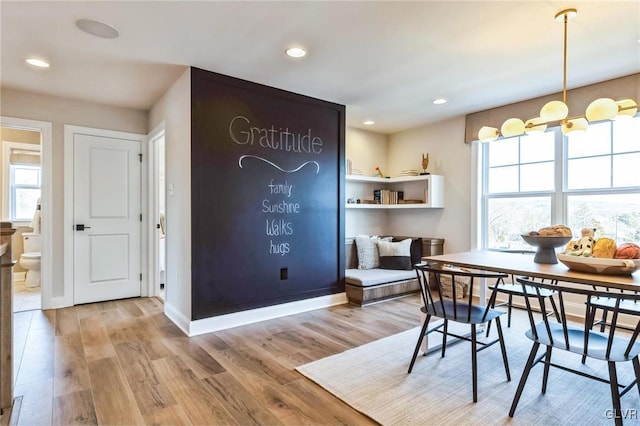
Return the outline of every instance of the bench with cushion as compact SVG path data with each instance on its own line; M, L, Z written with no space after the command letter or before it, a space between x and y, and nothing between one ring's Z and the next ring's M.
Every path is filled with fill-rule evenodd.
M349 302L360 306L392 298L399 297L419 291L419 285L416 274L412 267L416 263L420 263L422 256L442 254L444 240L440 239L416 237L393 236L386 238L396 243L411 238L410 255L411 260L405 266L391 265L393 267L402 267L407 266L407 269L385 269L378 267L367 269L358 269L359 263L357 247L355 238L349 238L346 242L346 251L345 291ZM383 266L389 266L389 261L384 262Z

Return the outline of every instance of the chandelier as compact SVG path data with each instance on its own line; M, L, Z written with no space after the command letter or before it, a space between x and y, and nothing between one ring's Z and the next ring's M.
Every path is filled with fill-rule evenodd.
M555 20L562 20L564 24L563 78L562 101L556 100L546 103L542 108L538 117L524 121L518 118L509 118L504 122L499 130L493 127L483 126L478 133L478 139L482 142L490 142L500 137L510 137L537 132L544 132L549 124L560 124L563 135L573 132L586 130L589 122L608 120L625 117L633 117L637 112L639 105L632 99L626 99L615 101L609 98L599 98L590 103L584 115L569 117L569 110L566 103L567 99L567 34L568 20L576 16L578 9L570 8L558 12L555 16Z

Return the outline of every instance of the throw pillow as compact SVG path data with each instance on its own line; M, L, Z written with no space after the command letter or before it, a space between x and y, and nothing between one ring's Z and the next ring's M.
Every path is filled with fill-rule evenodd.
M410 250L411 262L412 265L419 263L421 263L422 259L422 237L411 237L412 242ZM404 240L410 237L394 237L392 241L397 242Z
M399 242L391 242L379 241L378 246L380 257L380 269L407 270L413 269L412 268L410 252L412 239L407 239Z
M355 237L358 259L358 269L371 269L379 267L379 253L377 243L382 240L387 241L391 241L391 237L386 237L381 239L377 236L359 235Z

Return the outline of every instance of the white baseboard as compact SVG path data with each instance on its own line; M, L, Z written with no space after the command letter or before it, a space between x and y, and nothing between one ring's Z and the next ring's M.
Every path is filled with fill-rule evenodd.
M267 320L314 310L347 303L346 292L336 294L271 306L228 314L213 317L189 322L187 326L188 332L185 331L185 327L180 325L172 317L168 315L171 320L175 322L178 327L190 337L240 326ZM165 304L165 313L167 313L167 309Z
M164 303L164 312L167 317L184 333L189 337L189 328L190 320L185 316L177 309L172 305L165 300Z

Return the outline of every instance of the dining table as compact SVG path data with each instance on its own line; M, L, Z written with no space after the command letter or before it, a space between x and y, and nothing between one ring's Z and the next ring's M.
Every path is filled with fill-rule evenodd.
M526 276L587 285L601 286L626 291L640 291L640 270L628 275L613 275L581 272L572 270L560 262L553 264L534 263L534 253L528 252L508 252L489 250L477 250L422 257L422 261L434 261L459 267L500 272L520 276ZM485 288L481 286L480 293L481 300L485 300Z

